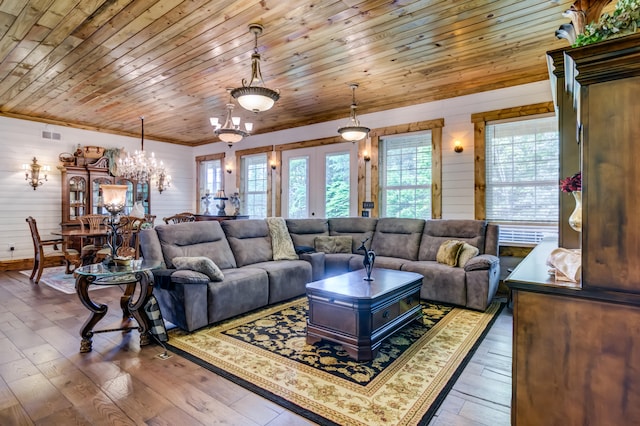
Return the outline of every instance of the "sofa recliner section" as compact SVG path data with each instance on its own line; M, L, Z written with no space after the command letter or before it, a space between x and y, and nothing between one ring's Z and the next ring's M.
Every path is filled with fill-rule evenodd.
M359 248L363 242L376 253L375 267L417 272L424 276L420 297L433 301L449 303L479 310L485 310L497 291L499 276L498 245L499 230L497 226L476 220L431 220L388 218L287 219L286 224L294 246L301 250L297 260L274 260L267 220L256 219L218 222L207 221L158 226L140 232L140 244L146 261L160 264L162 268L154 270L155 284L154 291L166 319L184 330L191 331L258 308L305 294L307 282L363 268L363 255ZM445 265L436 261L437 250L443 242L453 239L464 241L478 248L479 254L462 267ZM172 259L178 256L203 256L212 260L223 272L224 280L211 282L207 275L196 271L174 269ZM312 253L317 237L351 236L351 251L346 253Z

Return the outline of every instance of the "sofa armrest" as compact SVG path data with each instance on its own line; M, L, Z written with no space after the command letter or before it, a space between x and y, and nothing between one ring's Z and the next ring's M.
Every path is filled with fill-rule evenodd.
M303 253L299 254L299 258L306 261L310 263L312 267L312 280L317 281L323 279L325 274L325 252L314 252L312 253Z
M483 255L476 256L472 258L465 264L464 269L467 272L472 271L483 270L487 270L491 269L495 267L495 265L499 265L499 258L496 256L488 254L481 254Z
M206 275L192 270L181 270L161 268L153 270L154 281L154 285L160 288L167 290L173 289L175 283L186 284L208 284L210 281Z

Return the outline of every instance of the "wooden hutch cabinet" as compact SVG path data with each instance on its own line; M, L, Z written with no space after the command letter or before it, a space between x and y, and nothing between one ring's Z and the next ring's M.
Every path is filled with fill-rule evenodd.
M142 184L132 180L112 176L109 171L109 163L107 157L101 157L91 164L72 166L68 165L58 167L61 172L62 191L61 195L62 201L61 227L66 228L79 226L78 217L87 214L109 214L101 204L100 184L128 184L127 199L124 212L129 213L133 208L135 202L141 202L146 213L150 213L150 192L148 183Z
M582 262L581 282L571 286L556 281L547 271L546 259L558 242L545 241L520 263L506 281L512 291L514 315L512 425L581 425L585 424L604 425L640 424L640 226L640 168L637 163L637 146L640 140L640 33L579 48L568 48L561 53L550 52L555 63L562 56L565 81L558 99L571 100L574 113L564 108L559 121L561 135L577 135L582 176L583 226L578 238Z

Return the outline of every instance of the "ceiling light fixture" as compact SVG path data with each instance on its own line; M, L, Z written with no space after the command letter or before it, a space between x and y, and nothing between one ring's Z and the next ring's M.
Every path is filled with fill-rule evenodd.
M360 86L356 83L350 83L349 85L352 90L352 103L350 109L350 118L347 126L342 127L338 129L338 133L340 133L345 140L354 142L365 138L370 130L368 127L361 126L356 114L356 110L357 106L355 98L355 89Z
M214 132L221 140L227 143L230 148L235 143L240 142L245 137L249 136L254 124L246 121L244 124L246 131L240 130L240 124L241 118L236 116L231 116L234 108L231 97L226 105L227 112L224 124L220 124L217 117L211 117L210 120L211 125L215 127Z
M162 160L158 163L153 152L148 159L144 150L144 117L141 116L141 151L136 150L132 156L129 152L124 159L120 158L118 162L118 175L124 178L135 181L140 184L149 183L151 186L152 180L160 193L170 187L171 181L171 176L167 174Z
M254 34L255 40L254 52L251 57L252 64L251 69L251 77L248 83L244 78L242 81L242 87L231 90L231 96L237 99L240 106L249 111L258 112L269 110L279 98L279 91L265 88L260 68L260 55L258 52L258 36L263 33L263 25L253 23L249 25L249 29L250 33Z

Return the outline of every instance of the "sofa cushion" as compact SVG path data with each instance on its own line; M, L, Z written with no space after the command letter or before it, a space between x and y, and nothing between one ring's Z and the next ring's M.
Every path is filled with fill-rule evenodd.
M302 295L306 294L306 284L312 281L312 267L309 262L302 260L282 260L256 263L251 265L251 268L256 268L264 269L268 276L269 289L268 296L268 303L270 304L278 302Z
M201 256L197 257L176 257L171 260L177 270L192 270L204 274L212 281L221 281L224 279L224 275L217 265L210 259L206 257Z
M314 247L314 240L316 236L329 236L329 230L327 219L321 219L311 218L309 219L286 219L285 221L294 244L294 246L301 246Z
M371 239L376 228L377 219L373 218L368 218L350 217L348 218L332 218L328 219L329 225L329 234L333 236L342 235L347 235L352 237L352 253L358 253L358 248L362 245L362 241L369 239L364 245L369 249L371 246Z
M465 243L457 240L445 240L440 246L437 253L436 258L436 262L451 266L456 266L458 262L458 258L464 244Z
M495 256L491 255L481 255L475 257L471 259L465 264L464 269L466 271L487 270L491 269L494 265L499 264L499 258Z
M268 217L266 219L270 234L273 253L273 260L298 260L298 258L292 240L285 222L284 218L280 217Z
M453 267L432 261L413 261L404 263L401 270L419 273L423 275L423 284L421 288L421 298L434 301L454 304L456 305L465 306L467 302L466 274L463 268Z
M438 219L425 221L424 231L421 239L418 260L435 261L438 249L444 241L454 239L469 243L469 244L478 248L481 255L485 245L485 236L487 224L485 220L457 220L451 219L447 220Z
M419 219L392 218L382 218L378 220L371 245L371 249L375 251L376 256L383 256L399 258L410 260L418 260L419 247L424 227L425 220Z
M319 236L315 238L314 242L315 250L319 252L330 253L352 253L352 236Z
M236 268L236 260L219 222L215 221L201 221L168 225L159 225L145 232L157 234L165 264L167 268L173 268L172 259L176 257L191 257L202 256L210 258L220 269Z
M223 230L227 237L228 242L237 264L240 267L260 262L264 262L273 260L273 253L271 243L271 239L267 223L264 219L248 219L246 220L237 220L223 221L221 224Z
M457 267L464 267L469 260L474 257L478 255L479 249L465 242L463 245L458 257Z
M263 269L250 267L246 267L227 270L225 270L225 279L221 282L208 284L207 298L208 314L208 322L209 324L241 314L267 305L269 294L269 279L267 273ZM239 223L245 220L238 220Z

